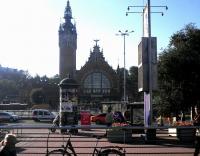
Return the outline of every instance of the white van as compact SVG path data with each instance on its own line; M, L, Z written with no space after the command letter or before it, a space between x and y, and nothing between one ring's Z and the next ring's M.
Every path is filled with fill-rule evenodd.
M55 115L51 112L49 110L43 109L34 109L32 112L32 119L35 121L53 121L55 117Z

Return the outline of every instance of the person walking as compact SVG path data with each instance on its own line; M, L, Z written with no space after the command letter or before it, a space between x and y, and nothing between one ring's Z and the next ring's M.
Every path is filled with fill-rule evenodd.
M106 125L110 127L111 125L112 127L113 120L113 116L112 109L113 108L109 107L105 118L106 124Z
M200 109L198 109L196 115L194 116L193 125L196 126L200 126Z
M198 156L200 151L200 138L199 134L200 132L199 127L197 129L196 139L195 144L195 149L194 156ZM193 124L194 126L200 126L200 109L197 109L196 115L194 117Z

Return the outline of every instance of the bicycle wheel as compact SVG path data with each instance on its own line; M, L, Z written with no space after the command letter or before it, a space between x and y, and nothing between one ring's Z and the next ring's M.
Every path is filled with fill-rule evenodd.
M55 149L57 150L53 150L49 152L48 153L46 156L74 156L77 154L74 154L71 150L67 151L66 151L62 149Z
M125 154L118 150L114 149L107 149L102 151L97 155L100 156L125 156Z

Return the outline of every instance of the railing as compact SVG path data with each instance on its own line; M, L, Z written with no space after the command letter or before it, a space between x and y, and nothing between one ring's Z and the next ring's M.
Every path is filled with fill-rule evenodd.
M114 148L119 151L118 147L122 148L121 153L128 155L142 155L140 156L151 155L171 155L175 156L182 155L188 155L195 156L195 147L198 154L199 145L194 142L200 139L197 134L199 127L187 126L189 127L151 127L153 128L136 127L130 126L122 129L119 127L109 128L105 126L76 126L54 127L57 129L55 133L50 132L51 126L14 126L0 126L1 130L8 130L13 133L17 136L18 143L16 144L17 156L36 155L46 155L47 151L51 151L62 147L67 141L70 138L72 146L77 155L77 156L82 155L88 156L92 154L95 148L97 151L102 148L105 149L105 147L118 146ZM78 133L70 136L68 132L61 134L60 131L65 129L73 131L73 130L78 129ZM100 136L103 138L99 140L95 136ZM3 131L0 136L3 140ZM97 140L99 145L96 146ZM121 134L117 133L121 131ZM112 135L115 133L116 131L116 135Z

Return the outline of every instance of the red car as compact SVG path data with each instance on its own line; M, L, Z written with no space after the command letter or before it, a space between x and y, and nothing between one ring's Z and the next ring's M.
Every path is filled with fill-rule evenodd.
M97 124L106 124L105 117L106 119L106 113L102 113L94 116L91 116L91 122L95 122ZM125 119L121 112L119 111L115 111L113 114L113 118L115 122L124 122L125 120Z
M102 113L94 116L91 116L91 122L95 122L97 124L106 124L105 117L106 117L106 113Z

